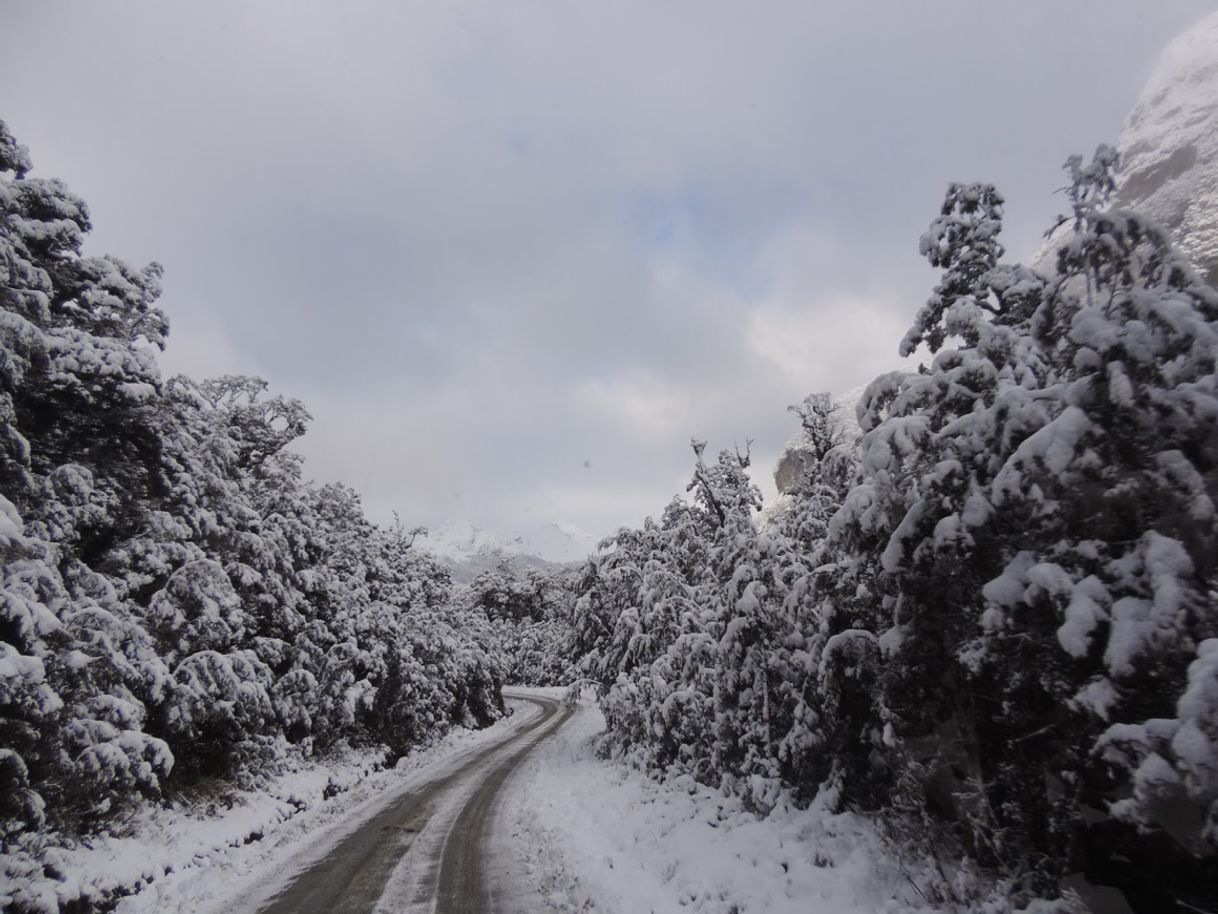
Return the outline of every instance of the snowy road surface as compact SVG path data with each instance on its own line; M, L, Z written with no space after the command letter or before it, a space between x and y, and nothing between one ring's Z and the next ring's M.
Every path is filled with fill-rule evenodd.
M303 867L268 898L250 901L245 910L266 914L298 914L302 912L434 912L438 914L509 914L530 909L531 886L513 884L511 874L496 866L489 837L493 816L502 786L536 744L559 727L572 712L556 699L531 694L518 696L505 690L505 696L536 704L541 712L508 738L473 753L440 776L393 800L338 842L325 856Z

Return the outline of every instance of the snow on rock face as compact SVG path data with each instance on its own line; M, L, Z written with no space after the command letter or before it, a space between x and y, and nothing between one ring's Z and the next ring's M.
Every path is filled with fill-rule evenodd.
M1213 284L1218 280L1218 12L1200 21L1168 45L1124 125L1118 145L1123 167L1123 177L1118 192L1119 204L1148 214L1171 231L1178 244Z
M779 493L785 494L793 490L815 460L809 450L806 434L802 428L787 442L778 458L774 472L775 483ZM861 433L855 418L855 408L866 387L859 387L832 398L838 409L843 428L848 439L857 439Z
M1194 25L1167 45L1125 122L1117 144L1121 165L1115 205L1148 215L1169 231L1173 241L1193 262L1210 284L1218 283L1218 12ZM1043 274L1054 275L1057 252L1072 233L1071 221L1060 226L1033 256L1029 264Z

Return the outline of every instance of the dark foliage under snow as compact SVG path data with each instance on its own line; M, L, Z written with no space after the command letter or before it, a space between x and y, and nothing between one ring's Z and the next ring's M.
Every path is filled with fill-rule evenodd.
M250 785L277 771L284 761L323 752L335 743L385 747L387 762L460 723L485 724L501 715L502 659L486 617L448 607L448 575L399 528L383 529L367 521L352 489L306 482L289 444L304 432L309 416L300 402L269 394L258 378L162 379L156 362L169 328L158 308L160 266L137 270L114 258L85 255L81 246L90 226L87 207L59 181L31 177L29 156L0 122L0 648L0 906L15 911L56 910L56 872L43 866L47 843L105 828L141 797L159 798L206 779Z
M585 569L573 624L586 675L601 683L610 746L656 773L689 775L739 795L760 811L831 791L842 805L876 816L897 850L944 861L945 867L919 884L929 901L972 901L961 859L991 875L996 910L1060 896L1064 876L1119 886L1137 911L1212 910L1218 890L1218 292L1206 285L1158 226L1109 204L1116 156L1103 147L1090 165L1072 160L1069 227L1051 277L1001 260L1002 198L991 185L953 185L920 250L943 275L900 347L902 354L930 350L922 370L876 378L858 404L859 442L841 440L823 394L798 407L811 457L796 490L764 525L758 523L759 494L746 477L747 455L725 452L708 465L697 442L692 504L679 499L641 529L620 531Z

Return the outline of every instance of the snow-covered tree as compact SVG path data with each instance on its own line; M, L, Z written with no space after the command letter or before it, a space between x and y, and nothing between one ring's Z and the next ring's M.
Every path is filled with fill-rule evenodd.
M809 398L797 410L816 451L761 530L753 523L741 459L696 464L693 505L672 505L661 523L619 533L586 570L574 622L586 669L608 688L603 703L611 743L649 769L685 772L738 793L762 809L783 789L802 802L828 787L842 804L878 815L891 836L926 853L965 854L1003 876L1013 905L1058 893L1058 877L1080 867L1099 880L1129 887L1142 906L1203 905L1216 891L1211 861L1218 847L1218 661L1218 508L1218 299L1156 225L1109 204L1116 156L1102 147L1091 164L1070 160L1070 207L1053 277L1002 260L1002 196L988 184L952 185L920 248L942 277L899 347L903 354L929 350L928 365L876 378L858 404L859 447L833 438L828 398ZM1148 885L1138 872L1166 866L1174 875L1170 888ZM928 890L949 901L959 889L946 880Z
M343 742L404 752L457 724L484 725L503 712L493 636L448 604L451 582L437 562L411 549L412 537L399 524L386 530L367 521L357 495L347 487L308 485L289 445L304 432L309 415L299 402L269 393L262 379L228 376L208 381L160 377L156 354L166 341L167 323L158 308L160 267L140 269L83 250L90 224L87 207L60 182L33 177L28 155L0 122L0 497L0 831L2 872L40 879L39 840L104 826L127 805L205 776L255 782L284 761Z
M990 188L954 187L922 250L946 275L902 347L926 343L935 356L924 372L878 378L860 405L862 477L831 524L828 549L839 568L826 614L830 644L850 658L838 681L862 677L875 684L841 719L846 788L860 802L927 811L953 828L971 851L988 864L1030 867L1033 891L1052 892L1057 867L1029 863L1041 855L1064 864L1112 840L1110 828L1086 828L1084 810L1105 810L1203 844L1214 799L1197 776L1200 724L1185 725L1207 641L1215 632L1213 565L1215 298L1160 231L1134 214L1107 209L1114 157L1102 148L1090 167L1072 159L1073 236L1063 248L1052 280L998 261L999 198ZM1180 805L1192 803L1191 826L1180 825Z

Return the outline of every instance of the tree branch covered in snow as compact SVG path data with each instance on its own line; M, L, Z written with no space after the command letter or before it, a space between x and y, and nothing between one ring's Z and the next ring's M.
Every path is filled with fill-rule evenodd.
M30 176L30 157L0 122L0 687L0 905L12 911L58 911L60 904L81 904L43 862L50 846L114 826L133 804L169 798L204 780L251 786L274 774L286 763L344 744L383 749L386 762L435 739L455 724L487 724L501 714L502 655L486 619L449 605L449 575L400 529L381 529L365 519L357 493L343 486L307 483L290 445L305 432L309 416L300 402L268 393L262 379L228 376L201 382L160 376L155 353L167 343L168 323L156 305L161 269L156 263L138 271L114 258L87 256L81 246L90 227L88 209L59 182Z
M809 398L796 412L820 445L768 525L759 528L744 466L727 453L710 469L695 445L694 504L675 503L639 531L621 531L587 569L575 619L586 674L600 681L611 749L658 775L687 775L737 795L763 814L784 797L802 804L828 790L842 805L874 815L898 842L928 855L966 855L995 875L1011 907L1059 897L1070 873L1120 887L1145 910L1167 910L1178 902L1202 909L1218 895L1218 683L1218 560L1218 298L1156 224L1111 205L1116 155L1102 146L1090 164L1071 158L1068 227L1052 277L1001 259L1002 196L989 184L953 184L920 247L942 276L898 348L903 355L928 348L930 361L917 372L888 374L871 383L857 409L863 435L856 450L833 437L824 413L828 398ZM928 895L967 902L947 878Z

